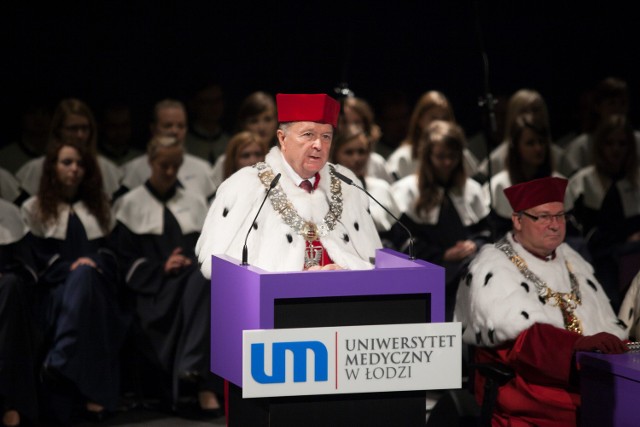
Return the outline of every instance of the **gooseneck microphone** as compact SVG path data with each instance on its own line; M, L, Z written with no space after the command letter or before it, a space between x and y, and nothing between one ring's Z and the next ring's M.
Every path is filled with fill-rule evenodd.
M410 230L391 212L374 197L364 188L360 186L355 183L349 178L339 172L333 168L333 173L341 180L347 184L355 187L362 191L370 198L374 201L381 207L406 231L409 236L409 243L408 247L409 251L409 258L414 261L416 258L414 254L414 239L412 234Z
M246 235L242 252L242 261L241 265L248 265L247 258L248 260L248 254L247 243L248 237L259 214L264 204L265 203L270 192L277 184L281 176L281 173L278 173L273 179L270 184L268 188L261 204L253 220L250 225L249 229Z

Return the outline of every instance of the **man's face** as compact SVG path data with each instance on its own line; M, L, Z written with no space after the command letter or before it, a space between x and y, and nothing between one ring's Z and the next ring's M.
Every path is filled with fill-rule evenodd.
M151 133L155 136L159 135L164 136L172 136L181 141L185 140L187 129L187 120L185 111L180 108L168 107L170 108L164 108L158 111L157 116L157 121L151 125Z
M320 171L327 162L333 136L333 126L330 124L324 124L313 122L294 122L289 125L286 133L279 129L277 134L280 147L286 161L294 170L299 176L305 179L310 178Z
M516 235L516 240L529 251L540 256L549 256L564 240L566 232L566 224L565 220L551 217L549 222L545 224L542 218L536 220L524 214L520 215L515 212L512 217L513 225ZM551 202L528 209L523 212L536 217L547 215L556 215L564 213L564 205L560 202Z

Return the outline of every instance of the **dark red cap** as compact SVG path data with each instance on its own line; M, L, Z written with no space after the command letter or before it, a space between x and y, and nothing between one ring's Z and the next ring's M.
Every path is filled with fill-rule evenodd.
M567 179L555 177L545 177L514 185L503 190L514 212L519 212L533 207L552 202L559 202L564 203L564 197L566 188L568 183Z

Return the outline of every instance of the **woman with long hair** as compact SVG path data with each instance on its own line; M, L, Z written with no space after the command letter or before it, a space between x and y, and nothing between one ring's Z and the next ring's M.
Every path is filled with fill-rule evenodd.
M236 134L230 139L225 152L224 173L224 180L243 167L253 165L258 162L263 161L270 147L267 144L266 140L260 137L256 134L250 131L241 131Z
M489 182L485 183L483 188L487 194L487 198L491 197L492 208L491 219L496 239L500 237L512 228L512 223L511 219L512 209L503 191L505 188L528 181L549 176L562 177L554 168L553 153L551 147L551 139L549 131L544 121L537 120L533 114L524 113L511 120L507 137L508 150L506 156L505 169L495 175L491 180L491 192L489 196Z
M38 193L23 203L22 214L34 240L32 247L39 273L36 303L37 323L44 334L43 352L44 356L42 372L45 379L45 391L49 397L43 404L59 421L68 422L76 402L81 403L83 412L95 419L100 419L117 408L119 393L119 354L128 321L120 312L117 297L118 270L116 258L110 247L108 239L114 224L108 198L103 190L102 178L94 152L81 141L69 139L64 140L54 139L49 145L44 160ZM59 397L69 404L60 404Z
M68 98L60 101L52 116L50 134L50 141L55 140L76 142L84 146L96 158L97 168L101 175L105 193L110 198L120 187L122 173L117 165L102 155L97 154L97 127L93 112L85 102L75 98ZM26 163L15 173L22 189L30 195L38 194L38 188L43 168L44 155Z
M419 258L445 267L446 296L447 306L445 311L448 321L452 316L458 280L464 268L490 236L488 220L489 206L480 184L468 177L463 164L463 152L466 142L464 133L458 125L446 121L436 120L429 125L422 136L421 149L419 153L419 166L417 172L408 176L393 184L391 190L402 214L400 221L411 230L415 240L415 255ZM391 230L393 240L397 249L406 250L407 232L397 223Z
M276 132L278 127L277 110L275 99L272 94L262 91L256 91L244 98L238 110L237 116L236 133L244 131L249 131L255 134L260 144L264 144L268 147L267 151L272 147L277 145ZM216 188L226 179L225 172L226 154L220 156L214 165L212 173Z
M387 170L394 180L398 180L415 172L419 162L419 152L421 148L421 138L429 125L436 120L456 123L453 107L448 98L440 91L428 91L423 94L417 102L414 108L410 119L407 136L397 149L389 155L386 164ZM468 176L473 176L477 168L477 161L468 149L465 141L463 152L462 163Z
M621 298L618 290L628 284L620 283L619 264L622 254L640 251L640 171L633 127L625 115L612 115L602 121L593 134L592 154L595 164L580 169L570 178L566 196L567 208L573 207L573 212L581 228L588 245L596 275L609 295L613 306L617 311Z
M370 175L368 166L372 149L371 141L363 128L356 125L343 125L335 136L331 146L330 159L332 163L339 164L350 169L360 181L363 188L396 216L400 214L391 192L390 185L386 180ZM395 222L392 216L376 203L372 201L370 205L371 214L379 234L384 243L387 234Z

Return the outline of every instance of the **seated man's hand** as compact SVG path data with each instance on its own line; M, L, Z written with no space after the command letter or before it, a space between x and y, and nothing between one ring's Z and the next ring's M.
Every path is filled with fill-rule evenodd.
M607 354L618 354L623 353L629 349L624 342L614 335L606 332L601 332L596 334L579 338L574 344L574 351L598 351Z

